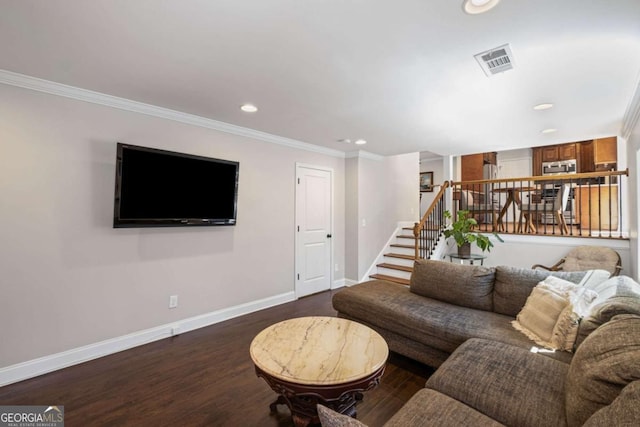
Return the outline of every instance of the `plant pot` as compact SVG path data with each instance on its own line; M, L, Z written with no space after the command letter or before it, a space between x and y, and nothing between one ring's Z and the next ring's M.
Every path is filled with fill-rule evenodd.
M471 244L467 242L468 243L464 243L462 246L458 246L458 255L461 256L470 256L471 252Z

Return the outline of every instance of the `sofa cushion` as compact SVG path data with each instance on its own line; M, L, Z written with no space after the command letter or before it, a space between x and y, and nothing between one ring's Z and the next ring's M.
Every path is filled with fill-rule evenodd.
M494 290L493 295L493 311L514 317L520 312L533 289L537 284L549 276L558 277L573 283L579 283L587 273L583 271L581 272L553 272L505 266L496 267Z
M568 365L521 348L489 340L470 339L458 348L427 381L426 386L461 402L503 424L522 427L533 426L557 426L565 424L565 407L561 397L564 393L564 382L568 369Z
M465 307L488 311L493 310L493 291L495 276L495 269L488 267L463 265L433 260L419 260L414 263L414 267L410 282L410 291L416 294Z
M582 319L579 325L576 341L576 349L584 340L584 339L599 327L610 320L614 317L621 314L631 314L640 315L640 297L624 296L613 296L600 303L593 306L588 316Z
M452 352L467 339L477 337L496 340L522 346L528 348L534 343L512 327L510 323L514 318L490 312L462 307L411 293L406 287L380 280L374 280L343 289L333 296L333 307L340 313L351 319L360 320L375 327L379 327L448 353Z
M591 416L584 425L584 427L600 427L623 426L636 426L640 419L640 385L640 379L627 385L616 399L611 404L600 409Z
M566 383L566 400L567 422L570 427L582 425L598 410L612 403L618 396L624 387L633 381L640 379L640 316L630 315L618 315L600 327L587 337L577 350L571 363Z
M443 394L437 391L425 388L417 392L388 422L384 424L384 427L412 427L435 426L443 427L486 426L497 427L503 425L462 403Z

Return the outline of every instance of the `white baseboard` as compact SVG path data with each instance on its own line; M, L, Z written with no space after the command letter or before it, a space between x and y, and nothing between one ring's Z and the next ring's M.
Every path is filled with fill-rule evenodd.
M84 362L132 348L175 335L174 331L179 330L179 333L184 333L267 308L296 300L294 291L282 294L200 315L103 341L9 366L0 369L0 387Z
M349 287L357 284L360 283L359 281L351 279L344 279L344 286Z
M347 285L348 279L343 278L343 279L334 280L334 281L331 287L332 290L341 288L349 285Z

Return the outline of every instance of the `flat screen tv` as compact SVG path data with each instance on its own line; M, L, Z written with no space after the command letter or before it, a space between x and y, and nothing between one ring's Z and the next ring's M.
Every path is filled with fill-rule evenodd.
M114 212L114 228L131 227L202 226L236 225L239 162L223 160L126 144L118 143L117 148Z

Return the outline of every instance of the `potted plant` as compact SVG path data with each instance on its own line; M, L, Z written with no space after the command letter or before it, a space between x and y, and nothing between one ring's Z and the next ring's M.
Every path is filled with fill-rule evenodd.
M471 217L469 211L465 210L461 210L457 212L457 220L452 222L444 231L445 238L453 237L458 247L458 254L461 256L470 256L470 245L475 242L478 247L484 252L485 250L490 252L490 248L494 246L489 237L482 233L473 231L478 224L475 218ZM452 219L452 215L448 210L444 212L444 217L448 219ZM491 233L501 242L504 242L496 232Z

